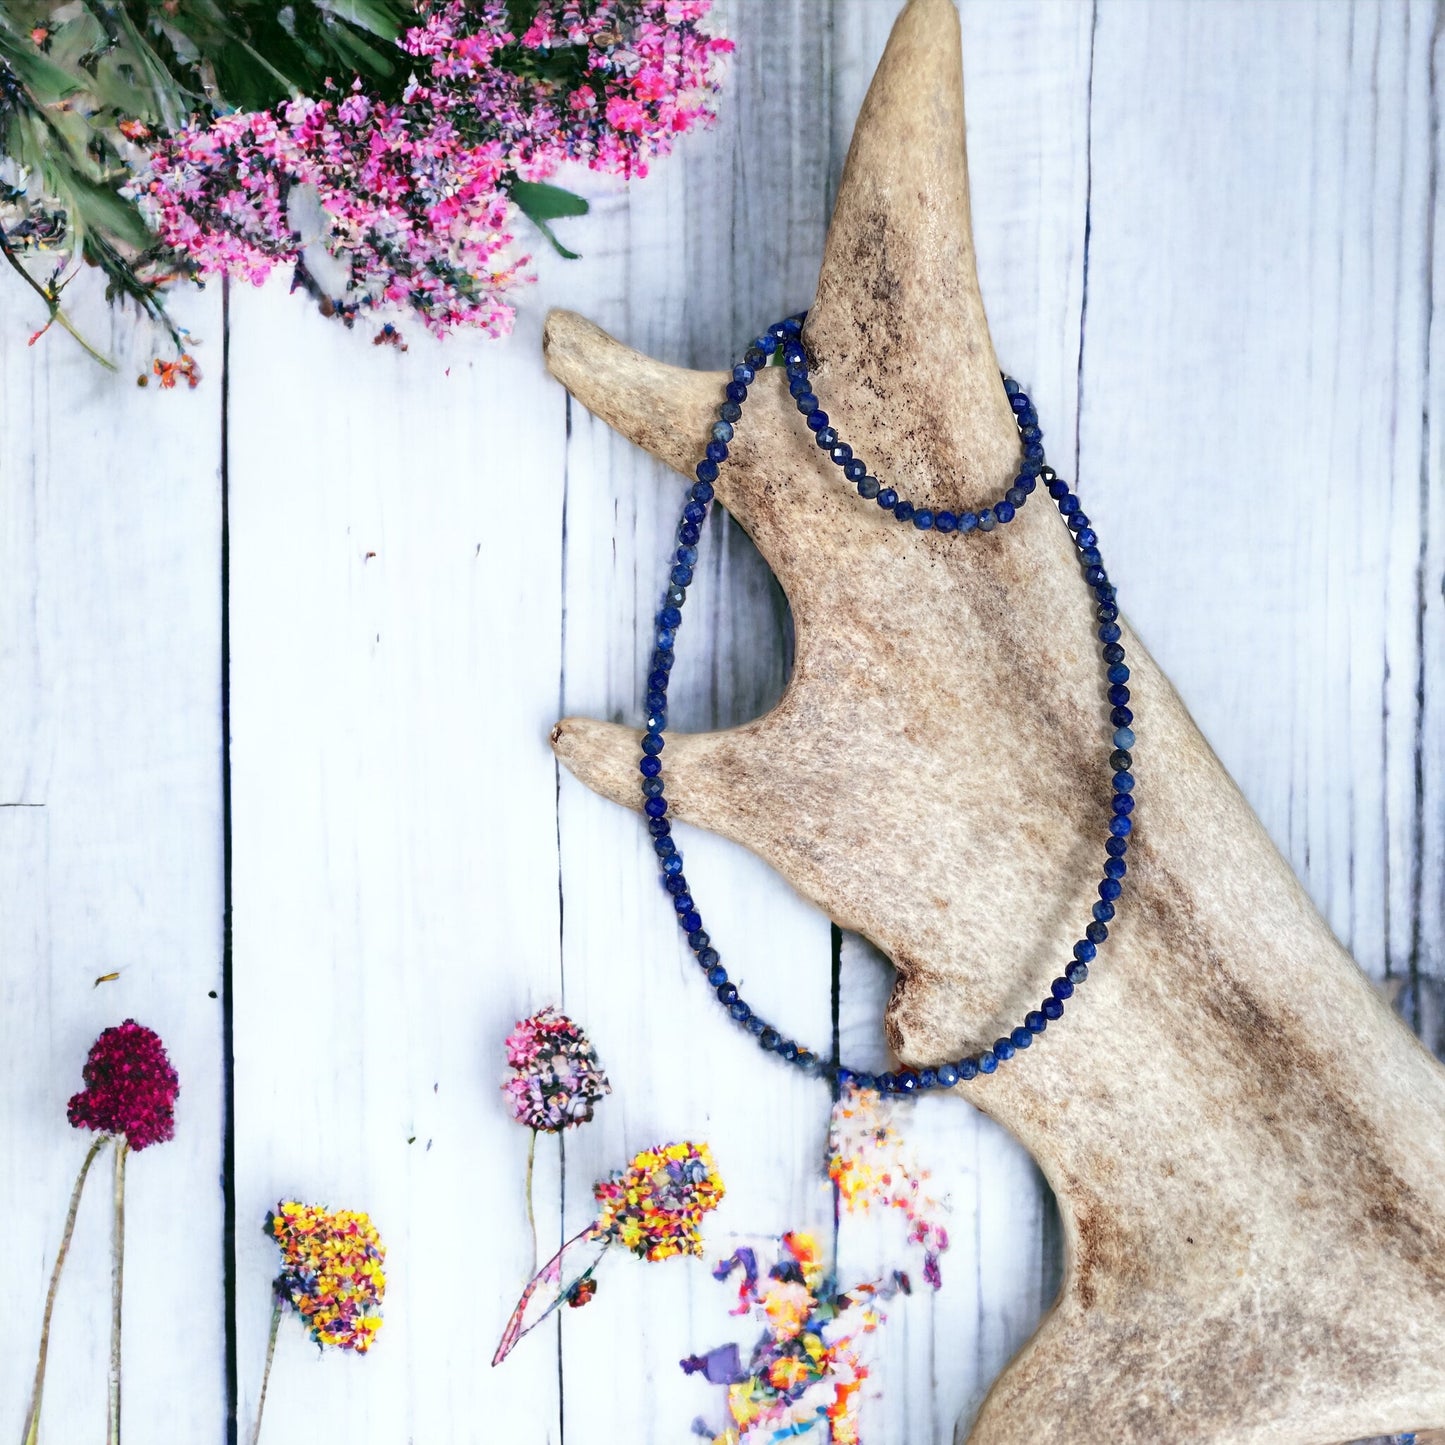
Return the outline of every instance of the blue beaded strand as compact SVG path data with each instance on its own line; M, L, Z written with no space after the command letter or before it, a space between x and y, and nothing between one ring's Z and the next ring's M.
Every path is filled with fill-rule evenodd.
M916 506L879 481L841 438L809 386L807 356L801 338L804 313L785 319L754 340L734 369L682 512L663 605L658 613L645 699L647 717L639 766L647 824L660 865L662 882L704 976L731 1018L755 1037L763 1049L831 1082L906 1096L986 1076L1033 1045L1034 1039L1060 1018L1106 938L1127 869L1125 861L1133 820L1135 780L1132 773L1133 719L1115 589L1104 568L1095 529L1066 483L1047 465L1036 410L1017 382L1006 376L1002 379L1022 442L1022 459L1013 484L992 507L958 513ZM856 1070L826 1060L773 1027L740 996L705 928L683 870L683 859L671 835L661 758L667 722L667 690L688 587L693 582L699 537L750 386L761 369L777 359L785 366L790 392L818 444L860 494L914 529L950 535L986 534L1011 521L1042 482L1072 535L1085 581L1094 594L1110 714L1112 791L1104 868L1090 922L1048 996L1010 1032L976 1054L930 1068L880 1073Z

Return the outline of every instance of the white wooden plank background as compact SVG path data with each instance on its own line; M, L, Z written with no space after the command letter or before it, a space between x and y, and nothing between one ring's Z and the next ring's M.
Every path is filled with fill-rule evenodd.
M0 278L0 1125L13 1164L0 1181L0 1225L11 1248L11 1306L0 1319L0 1431L19 1435L43 1290L81 1144L62 1123L86 1045L102 1025L134 1013L166 1037L184 1080L178 1141L136 1161L128 1265L127 1428L134 1442L222 1440L229 1398L248 1424L260 1375L273 1258L259 1228L267 1206L288 1192L371 1209L391 1249L387 1325L371 1359L320 1358L287 1330L267 1412L266 1440L678 1442L696 1415L719 1422L717 1393L677 1370L679 1357L738 1336L728 1294L700 1265L608 1263L596 1303L526 1341L498 1372L486 1361L531 1259L520 1193L526 1137L498 1107L499 1040L516 1016L559 998L591 1029L615 1084L594 1125L538 1155L544 1248L586 1221L592 1180L648 1141L688 1135L711 1140L730 1189L711 1234L718 1250L791 1227L831 1231L832 1201L818 1174L827 1102L722 1027L686 963L636 823L556 773L545 734L562 711L637 719L640 670L680 483L569 403L539 365L545 307L571 305L654 355L719 366L760 323L807 301L850 128L895 11L892 0L732 0L718 15L739 46L719 123L630 189L582 176L595 211L570 234L583 261L545 259L510 342L412 340L404 357L322 320L281 286L187 300L208 379L193 395L135 388L146 342L86 295L84 315L127 365L110 378L56 336L27 351L31 298ZM1438 10L1429 4L1062 3L963 6L974 212L982 279L1000 357L1033 387L1059 458L1072 453L1130 614L1335 928L1438 1050L1445 1042L1445 765L1441 397ZM869 1438L887 1445L944 1443L1046 1307L1059 1272L1053 1208L1030 1162L998 1129L953 1100L918 1105L908 1135L955 1208L943 1293L896 1302L881 1345ZM887 966L803 904L761 866L715 839L687 840L717 935L763 1002L804 1036L876 1058ZM765 708L786 675L786 607L747 539L725 522L704 539L705 630L693 634L674 693L683 726L735 723ZM104 1407L105 1222L99 1188L86 1207L57 1319L46 1438L93 1439ZM836 1245L845 1280L880 1264L877 1234L845 1219ZM224 677L229 676L231 957L225 961Z

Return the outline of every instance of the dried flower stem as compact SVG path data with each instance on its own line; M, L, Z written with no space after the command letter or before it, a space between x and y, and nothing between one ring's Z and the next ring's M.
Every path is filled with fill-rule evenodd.
M90 1169L102 1147L108 1142L106 1136L99 1136L93 1142L86 1154L74 1184L60 1244L51 1276L44 1309L38 1357L31 1402L26 1419L23 1445L37 1444L51 1320L61 1274L70 1247L82 1192Z
M122 1137L116 1140L114 1174L113 1215L112 1305L108 1403L107 1445L121 1445L121 1341L124 1251L124 1194L125 1166L130 1144Z
M284 1302L278 1295L275 1300L269 1329L268 1340L262 1379L257 1403L255 1423L251 1437L251 1445L256 1445L259 1441L270 1375L272 1367Z
M539 1264L539 1250L533 1192L535 1158L538 1134L537 1129L532 1129L528 1150L525 1183L527 1216L533 1249L532 1274L536 1274Z
M58 294L34 279L20 261L8 237L0 229L0 253L11 267L39 297L46 306L49 319L32 340L37 339L53 323L58 322L89 355L107 369L113 371L117 370L116 364L94 348L79 332L61 307Z

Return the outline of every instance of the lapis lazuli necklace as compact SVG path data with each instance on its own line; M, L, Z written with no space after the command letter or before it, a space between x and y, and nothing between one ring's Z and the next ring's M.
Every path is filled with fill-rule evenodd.
M1018 474L1002 499L976 513L921 509L879 482L832 425L809 386L807 356L801 341L803 314L783 320L755 339L734 371L680 519L665 600L659 614L645 701L647 716L640 767L649 830L681 928L721 1006L769 1052L832 1083L907 1095L992 1074L1062 1016L1066 1002L1086 979L1121 892L1134 805L1130 697L1115 591L1103 566L1094 529L1067 485L1047 465L1036 410L1014 380L1003 378L1023 448ZM989 533L1010 522L1042 481L1070 531L1087 585L1093 591L1110 707L1112 793L1103 868L1091 920L1047 998L1016 1027L982 1051L935 1067L876 1074L828 1061L775 1028L742 999L703 926L668 819L661 758L667 721L667 692L682 607L694 575L700 533L751 382L780 350L796 405L816 441L859 493L916 530L946 534Z

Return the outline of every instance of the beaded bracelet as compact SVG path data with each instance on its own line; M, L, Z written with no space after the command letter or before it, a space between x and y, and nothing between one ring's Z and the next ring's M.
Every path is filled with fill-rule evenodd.
M1046 463L1036 409L1014 379L1002 378L1023 446L1018 475L1000 500L976 513L919 508L882 484L839 436L809 385L807 355L800 339L805 312L778 323L755 340L735 367L681 516L664 603L659 613L645 701L647 716L640 767L648 827L681 928L721 1006L769 1052L832 1083L907 1095L991 1074L1062 1016L1066 1002L1089 975L1089 964L1106 938L1127 869L1125 861L1134 810L1130 697L1115 590L1103 566L1097 536L1077 497ZM934 1067L875 1074L829 1061L775 1029L740 996L706 930L683 871L683 859L672 837L661 762L667 719L667 690L687 589L693 581L700 533L748 391L758 371L779 357L787 370L791 395L816 441L862 496L918 530L952 534L988 533L1010 522L1042 481L1072 535L1087 585L1093 590L1110 706L1112 797L1103 875L1085 934L1073 947L1073 955L1041 1004L989 1049Z

